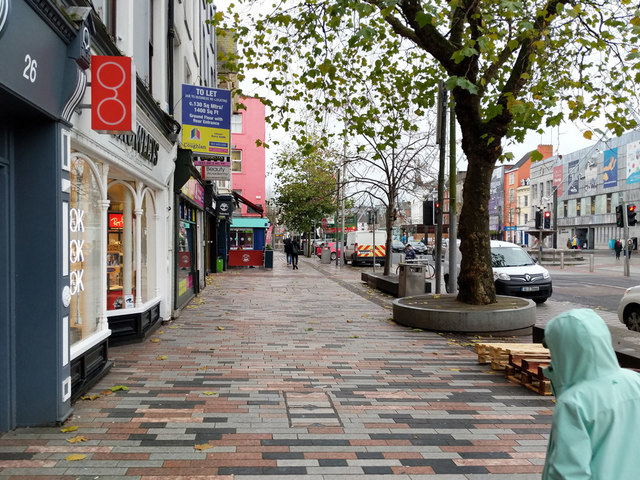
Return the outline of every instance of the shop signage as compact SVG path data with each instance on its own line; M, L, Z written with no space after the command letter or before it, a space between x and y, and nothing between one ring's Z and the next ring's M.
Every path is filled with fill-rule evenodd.
M209 157L196 157L196 160L192 161L195 166L231 166L230 156L211 156Z
M117 135L116 138L131 147L145 159L155 166L158 162L159 143L140 125L138 123L135 135Z
M76 208L71 208L69 215L69 230L74 233L84 232L83 218L84 218L84 211ZM75 239L70 241L70 256L69 258L71 265L84 262L83 248L84 246L84 240ZM70 276L70 292L72 296L83 290L84 292L83 277L84 271L81 267L81 269L71 271Z
M109 228L116 229L122 229L124 224L123 218L123 214L121 213L110 213L109 212L108 217Z
M230 156L230 134L232 105L231 92L227 90L182 84L182 139L183 147L192 150L196 155L205 156Z
M191 177L182 187L181 191L184 195L192 200L197 204L203 208L204 208L204 189L198 181Z
M203 178L207 180L231 180L231 166L203 166Z
M93 56L91 63L91 93L92 129L101 133L122 134L134 134L136 130L136 82L135 67L131 57L119 56Z
M2 66L0 70L0 84L5 89L13 92L43 111L57 117L61 114L63 105L61 101L69 81L65 76L65 60L68 56L67 45L46 22L36 12L35 7L29 6L31 2L0 0L0 57Z

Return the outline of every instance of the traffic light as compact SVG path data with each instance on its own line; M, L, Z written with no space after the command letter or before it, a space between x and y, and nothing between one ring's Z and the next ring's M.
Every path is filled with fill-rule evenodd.
M437 218L440 213L440 206L439 202L436 201L434 204L434 211L435 217L437 220Z
M622 205L618 205L617 207L616 205L616 223L617 227L623 228L624 226L624 218L623 207Z
M435 224L435 218L434 201L430 200L423 201L423 224L430 226Z
M550 220L551 214L549 211L545 211L544 214L544 229L550 229Z
M535 215L535 229L538 230L542 228L542 211L540 210L536 210Z
M631 227L636 225L637 221L636 216L636 205L634 204L630 204L628 205L627 206L627 226Z
M368 211L368 224L377 224L377 214L378 212L374 210L375 211Z

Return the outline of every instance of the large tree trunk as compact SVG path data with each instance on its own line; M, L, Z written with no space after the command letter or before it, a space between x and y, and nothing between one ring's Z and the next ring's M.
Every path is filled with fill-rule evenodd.
M458 233L460 240L461 261L458 282L459 289L458 300L464 303L478 305L496 303L495 286L491 261L489 222L489 212L490 184L495 164L501 153L501 140L506 133L506 125L503 121L492 124L493 131L486 130L488 126L480 120L478 99L465 92L457 92L456 99L456 115L462 131L462 148L466 155L468 162L467 172L463 188L463 202L458 227ZM450 247L454 240L450 238Z
M496 302L495 286L491 264L489 224L488 204L493 164L482 158L472 158L467 152L468 162L468 167L463 190L463 203L459 223L460 249L462 255L458 280L459 289L458 300L464 303L482 305ZM450 249L454 239L450 239Z

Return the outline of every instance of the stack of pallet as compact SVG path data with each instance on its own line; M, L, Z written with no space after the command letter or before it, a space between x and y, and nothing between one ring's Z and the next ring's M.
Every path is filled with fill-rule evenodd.
M479 363L491 363L492 369L497 370L504 370L508 379L524 386L542 395L551 395L550 381L543 374L542 369L550 364L550 352L540 344L496 343L477 343L476 348Z

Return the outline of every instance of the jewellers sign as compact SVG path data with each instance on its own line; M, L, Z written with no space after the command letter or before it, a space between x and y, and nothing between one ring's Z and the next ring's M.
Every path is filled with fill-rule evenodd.
M122 134L129 134L134 135L136 131L136 80L135 67L131 57L119 56L93 56L91 63L91 93L92 129L101 133Z

